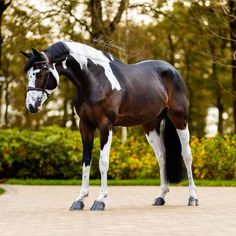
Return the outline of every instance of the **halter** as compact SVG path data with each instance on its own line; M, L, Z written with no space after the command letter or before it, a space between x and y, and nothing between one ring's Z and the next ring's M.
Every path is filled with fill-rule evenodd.
M38 100L39 105L41 105L42 100L44 93L47 95L47 99L50 95L46 90L47 84L48 84L49 76L50 72L49 74L49 62L48 58L44 52L41 53L44 55L44 56L46 60L45 60L38 62L33 63L37 65L44 64L44 67L46 70L47 75L46 82L43 88L40 88L28 86L27 88L27 92L32 91L41 91L42 93L41 97Z

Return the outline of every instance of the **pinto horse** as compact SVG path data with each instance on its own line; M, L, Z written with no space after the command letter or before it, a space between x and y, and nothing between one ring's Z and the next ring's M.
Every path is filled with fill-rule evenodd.
M80 120L79 126L83 143L82 172L82 185L79 195L72 204L70 210L83 210L84 202L89 193L89 176L95 129L100 130L100 154L99 167L101 174L101 191L90 210L105 210L104 199L108 196L107 185L107 175L109 164L110 149L112 141L113 126L127 126L143 125L147 139L153 149L160 168L160 192L152 205L165 205L165 195L169 192L168 183L176 183L182 179L181 164L182 158L186 167L189 184L190 196L187 205L194 206L198 205L198 200L191 170L192 158L189 142L190 137L188 127L188 103L185 85L180 75L174 67L165 61L157 60L148 60L133 64L125 64L116 59L111 55L95 49L87 45L70 41L68 42L57 42L41 52L32 48L32 53L21 52L29 59L24 67L29 80L27 89L26 106L31 113L36 113L42 106L45 101L59 84L59 76L63 75L70 79L77 89L75 108Z

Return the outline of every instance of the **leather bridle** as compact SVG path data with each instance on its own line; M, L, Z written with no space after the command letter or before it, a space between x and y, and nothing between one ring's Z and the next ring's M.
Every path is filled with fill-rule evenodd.
M44 88L40 88L29 86L27 88L27 92L32 91L41 91L42 93L42 95L38 100L39 105L41 105L42 99L44 94L46 94L48 99L49 95L50 97L50 93L47 92L46 88L48 84L49 76L50 72L49 69L49 65L48 60L43 60L45 61L35 62L34 65L43 65L43 69L44 69L47 75L45 76L47 76L45 84L43 87Z

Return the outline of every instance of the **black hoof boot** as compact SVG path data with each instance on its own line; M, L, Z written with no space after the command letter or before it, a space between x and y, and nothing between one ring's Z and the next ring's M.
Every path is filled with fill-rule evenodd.
M160 206L165 204L165 200L163 198L159 197L155 199L153 205L154 206Z
M72 206L70 207L70 211L79 210L83 210L85 205L84 204L82 201L78 200L78 201L73 202Z
M101 211L105 210L105 203L101 201L96 201L98 200L94 201L94 202L90 210L93 211Z
M199 200L194 198L195 197L190 196L188 203L188 206L198 206L199 204Z

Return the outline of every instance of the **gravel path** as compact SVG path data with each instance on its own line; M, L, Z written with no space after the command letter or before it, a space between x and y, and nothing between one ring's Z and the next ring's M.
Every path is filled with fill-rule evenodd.
M155 207L151 206L152 201L158 192L159 187L109 187L109 195L105 212L90 212L89 209L96 197L99 191L99 187L90 187L90 197L85 201L85 210L74 212L67 211L79 191L79 187L71 186L31 186L1 185L7 192L0 196L0 235L3 236L68 236L83 236L132 235L140 235L144 236L155 235L166 235L170 236L179 235L186 235L184 236L196 235L221 236L236 235L236 188L199 187L198 190L200 207L187 207L188 193L188 187L171 187L166 199L166 205L159 207Z

